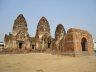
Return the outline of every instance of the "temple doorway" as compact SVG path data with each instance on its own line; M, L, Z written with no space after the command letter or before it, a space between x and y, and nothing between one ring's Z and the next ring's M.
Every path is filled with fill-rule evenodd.
M81 44L82 46L82 51L87 51L87 42L86 38L82 38Z
M48 43L48 48L52 47L51 46L51 43Z
M19 45L20 50L23 46L23 43L21 41L19 44Z
M32 45L32 49L34 49L35 45Z

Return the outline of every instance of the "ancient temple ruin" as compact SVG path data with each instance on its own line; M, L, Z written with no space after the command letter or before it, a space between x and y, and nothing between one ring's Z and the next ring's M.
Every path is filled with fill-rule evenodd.
M5 41L5 47L3 48L11 50L16 49L26 49L30 47L30 38L28 32L27 23L23 15L21 13L14 22L13 27L12 33L9 33L9 35L5 34L4 43Z
M55 34L55 38L52 38L50 31L50 27L49 23L45 17L41 17L41 18L38 23L35 37L30 37L28 33L27 23L26 20L22 14L20 14L16 19L14 22L13 27L12 33L9 33L9 35L5 34L4 41L5 45L4 43L4 49L6 49L10 51L10 50L14 51L15 50L19 51L17 50L36 51L42 51L47 52L45 51L50 50L50 52L58 52L62 54L66 54L68 55L72 54L73 55L77 55L85 53L89 55L92 55L93 53L93 42L91 34L87 31L74 28L70 28L67 32L64 28L62 24L58 24L56 28Z
M52 38L51 40L50 28L49 24L46 18L44 17L42 17L39 22L37 26L36 34L35 38L36 44L36 49L41 50L45 50L49 48L51 48L51 42Z
M55 31L55 40L54 38L53 42L52 46L53 44L52 50L57 51L62 51L61 44L61 43L64 38L66 34L66 32L62 24L58 24Z
M63 48L64 53L68 53L66 54L70 53L74 53L74 55L82 54L83 53L91 55L93 52L93 42L92 37L88 31L81 30L79 29L72 28L68 30L64 40L62 43L64 45Z

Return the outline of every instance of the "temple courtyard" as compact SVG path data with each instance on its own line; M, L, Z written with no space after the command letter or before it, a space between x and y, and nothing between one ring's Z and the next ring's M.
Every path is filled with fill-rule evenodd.
M96 72L96 58L95 54L94 56L84 56L74 57L68 56L54 55L43 53L30 53L26 54L0 54L0 72Z

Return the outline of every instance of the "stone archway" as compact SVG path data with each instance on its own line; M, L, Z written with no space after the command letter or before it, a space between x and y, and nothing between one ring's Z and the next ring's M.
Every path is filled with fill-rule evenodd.
M87 51L87 40L84 36L81 41L82 51Z

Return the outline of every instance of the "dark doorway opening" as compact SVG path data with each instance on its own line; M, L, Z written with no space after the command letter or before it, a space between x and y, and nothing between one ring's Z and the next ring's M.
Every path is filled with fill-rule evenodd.
M82 38L82 42L81 43L82 47L82 51L87 51L87 42L86 38Z
M34 49L35 45L32 45L32 49Z
M51 46L51 43L48 43L48 48L52 47Z
M19 48L22 48L23 44L24 43L19 43Z

